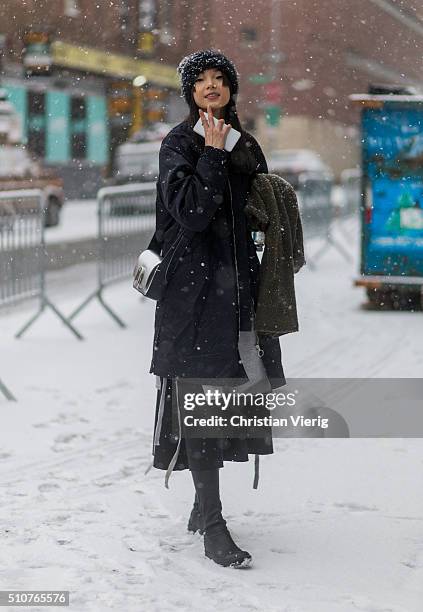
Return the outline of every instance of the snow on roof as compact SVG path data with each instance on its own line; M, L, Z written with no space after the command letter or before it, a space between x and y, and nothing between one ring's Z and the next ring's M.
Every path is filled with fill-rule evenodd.
M349 99L354 102L378 102L411 103L423 103L423 95L409 95L387 94L382 95L370 94L349 94Z

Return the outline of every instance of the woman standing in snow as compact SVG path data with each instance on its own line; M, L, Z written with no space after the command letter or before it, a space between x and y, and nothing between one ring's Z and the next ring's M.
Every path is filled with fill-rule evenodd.
M248 461L248 455L273 454L271 430L267 429L261 438L188 438L182 431L180 410L185 392L202 392L202 387L185 380L198 378L225 379L266 383L261 387L269 391L285 384L278 338L257 335L254 330L254 315L257 299L260 264L243 209L251 183L256 173L267 173L267 164L258 142L240 126L234 99L238 91L238 76L234 64L217 50L208 49L186 56L178 66L182 94L190 108L187 118L168 133L161 145L159 179L157 183L157 234L164 254L173 245L182 228L192 235L183 255L172 266L164 297L157 303L153 352L150 373L156 374L158 386L153 451L153 467L166 470L166 486L172 470L190 469L197 492L188 525L190 531L204 533L205 555L223 566L244 567L251 563L251 555L234 544L223 517L219 491L219 470L226 461ZM231 126L241 132L241 137L230 154L223 148ZM176 437L172 431L172 411L178 411L179 433ZM205 130L205 138L196 134L192 128L200 117ZM214 127L213 116L220 120Z

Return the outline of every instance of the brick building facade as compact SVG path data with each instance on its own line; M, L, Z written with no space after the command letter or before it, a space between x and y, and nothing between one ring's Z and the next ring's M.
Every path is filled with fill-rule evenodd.
M229 10L226 0L216 0L208 6L204 17L198 9L191 19L191 43L196 49L208 45L219 47L236 62L241 76L238 110L245 126L256 130L264 147L310 147L319 151L336 172L356 163L358 155L357 131L358 111L349 105L348 94L367 91L370 82L403 83L422 89L423 25L423 10L415 11L413 0L405 0L400 3L389 0L356 0L350 3L337 0L257 0L253 3L234 3ZM253 83L254 75L270 76L280 85L280 103L282 119L278 128L268 128L263 116L266 105L266 89L271 96L268 85Z
M104 52L152 61L174 73L177 64L185 54L206 47L218 47L234 60L240 73L240 93L238 97L238 111L245 128L256 132L266 150L276 147L309 147L318 151L338 171L357 162L357 111L348 104L348 94L356 92L366 92L369 82L396 82L422 87L421 75L423 28L423 11L413 8L414 0L356 0L352 3L335 0L258 0L251 2L230 4L225 0L183 0L177 3L171 0L36 0L0 0L0 33L7 33L7 61L10 69L21 63L22 37L26 28L48 28L55 40L100 49ZM174 79L171 85L161 84L167 95L163 103L164 119L173 122L179 121L187 110L179 95L177 84ZM61 73L75 76L74 85L97 86L102 83L101 74L62 68ZM270 106L281 112L279 127L270 127L264 118ZM140 51L140 32L145 27L152 43L149 51ZM126 76L129 87L132 81Z
M7 35L7 51L8 59L20 62L23 45L23 36L26 30L49 31L54 39L61 40L84 46L94 47L116 53L132 54L136 47L137 33L137 13L135 9L137 4L135 0L122 1L96 0L0 0L0 30Z

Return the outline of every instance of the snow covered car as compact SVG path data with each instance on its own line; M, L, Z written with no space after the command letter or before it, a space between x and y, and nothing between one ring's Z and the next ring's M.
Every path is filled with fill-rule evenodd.
M161 144L161 140L152 142L132 142L128 141L117 147L115 156L113 177L109 184L111 186L125 185L135 183L156 183L159 173L159 152ZM123 203L116 202L110 209L110 214L119 216L124 215L143 214L151 212L150 207L145 205L142 200L136 199L130 203L127 202Z
M324 178L332 174L331 169L324 163L316 152L306 149L282 149L273 151L269 154L268 161L268 166L269 172L279 175L290 183L296 191L299 187L299 178L301 174L312 172L315 176L320 173Z
M59 225L60 217L60 212L64 202L63 181L50 170L42 166L41 162L33 159L24 145L4 144L0 146L0 192L5 191L25 189L40 189L44 191L46 199L47 206L45 218L45 226L47 227ZM15 204L16 212L28 212L24 204ZM5 211L4 211L3 217L7 216ZM0 209L2 208L1 199L0 201Z
M161 140L151 142L126 142L118 146L116 150L113 177L113 184L125 184L131 182L153 182L157 181L159 170L159 152L161 144Z

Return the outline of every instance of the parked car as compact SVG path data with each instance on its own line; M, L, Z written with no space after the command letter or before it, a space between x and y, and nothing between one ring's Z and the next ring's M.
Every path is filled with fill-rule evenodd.
M129 142L136 143L157 141L161 141L176 124L172 124L163 122L157 122L143 128L136 132L130 137Z
M158 122L135 132L128 141L119 145L116 149L114 160L111 184L118 185L133 182L157 182L159 171L159 152L162 140L172 128L173 124Z
M326 177L332 176L332 171L321 159L317 153L311 150L305 149L284 149L272 151L268 157L268 164L269 172L279 175L290 183L296 191L299 187L299 177L302 173L311 172L315 175L320 173Z
M22 126L20 117L13 104L9 100L8 92L4 89L0 88L0 143L17 143L21 142L22 134Z
M51 170L44 167L40 161L33 158L24 145L5 144L0 146L0 192L4 191L26 189L41 189L45 192L47 206L45 218L45 226L47 227L59 225L60 217L60 213L64 202L63 181ZM17 212L24 210L21 204ZM0 202L0 208L6 206ZM3 216L7 215L5 209L3 213Z
M125 142L117 147L115 155L113 177L113 184L118 185L133 182L153 182L157 181L159 172L159 152L161 144L161 140L150 142Z

